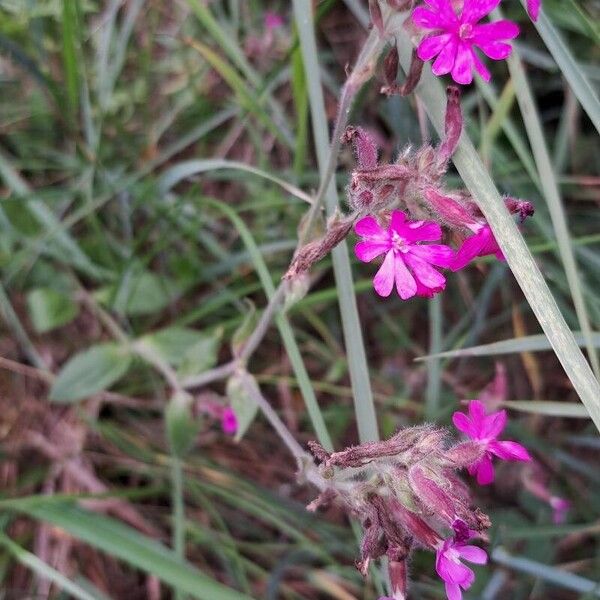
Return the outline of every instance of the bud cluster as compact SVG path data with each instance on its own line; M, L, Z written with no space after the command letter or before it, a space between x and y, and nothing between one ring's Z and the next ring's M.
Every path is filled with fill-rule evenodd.
M371 560L387 555L392 563L391 573L406 573L397 565L407 559L413 548L418 547L437 550L443 545L444 537L440 531L451 531L459 526L475 535L481 535L490 525L490 519L471 503L469 490L456 474L458 470L477 462L483 457L484 451L479 444L469 441L449 446L446 431L428 424L402 429L387 441L366 443L330 454L314 441L310 445L311 451L319 463L321 474L330 484L308 508L314 510L335 500L341 503L348 512L362 521L364 531L358 568L365 576Z

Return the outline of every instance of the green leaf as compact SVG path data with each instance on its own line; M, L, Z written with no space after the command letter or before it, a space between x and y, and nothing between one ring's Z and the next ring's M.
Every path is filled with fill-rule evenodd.
M27 296L27 303L32 323L35 330L39 333L43 333L66 324L75 318L79 312L78 305L73 301L69 295L50 288L38 288L31 291Z
M235 413L237 418L238 428L235 437L235 441L240 441L257 415L258 410L258 406L244 386L242 376L234 375L227 381L226 390L231 406ZM249 376L253 385L257 385L253 377L246 375L247 379Z
M73 402L86 398L108 388L122 377L127 371L131 363L131 356L128 350L115 343L107 343L93 346L71 358L61 370L51 389L49 397L51 401L64 403Z
M139 316L157 313L167 307L180 292L179 288L170 280L147 271L143 271L132 274L126 275L123 282L118 289L112 288L96 291L97 299L107 304L112 304L112 308L119 313L131 316Z
M165 424L167 435L173 454L181 459L190 451L194 444L199 428L199 423L193 419L191 409L192 397L186 393L176 393L171 399L165 411Z
M222 328L218 328L209 336L203 335L195 344L188 348L179 366L178 374L181 378L190 377L197 375L215 366L217 362L219 349L223 332Z
M0 502L0 507L26 514L34 518L56 525L75 537L105 552L110 556L122 560L136 568L156 576L162 581L200 600L252 600L249 596L229 588L196 569L188 563L180 559L170 550L156 541L113 519L81 509L69 502L58 501L42 497L33 497Z
M136 343L150 349L152 353L156 354L165 361L176 367L185 362L186 354L198 344L203 345L204 352L210 352L215 342L214 338L210 338L192 329L176 326L163 329L141 337ZM210 356L204 360L210 363Z

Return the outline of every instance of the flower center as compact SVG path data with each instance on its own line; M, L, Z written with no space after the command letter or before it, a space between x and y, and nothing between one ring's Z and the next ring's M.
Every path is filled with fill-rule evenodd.
M400 252L405 253L410 249L405 239L400 236L396 231L394 231L391 238L392 242L393 248L396 252Z
M468 39L472 34L473 30L473 26L469 23L464 23L460 26L459 31L459 37L464 40L464 39Z

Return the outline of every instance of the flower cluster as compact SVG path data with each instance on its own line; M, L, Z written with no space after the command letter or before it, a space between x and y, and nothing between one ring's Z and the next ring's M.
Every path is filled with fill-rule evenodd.
M516 23L506 20L499 20L487 23L480 22L499 5L500 0L463 0L458 2L451 0L425 0L425 6L417 7L412 14L412 22L419 29L429 32L420 42L417 49L417 57L424 62L434 59L432 70L434 74L440 76L450 73L453 80L460 84L471 84L474 70L486 81L490 81L491 74L476 51L478 49L491 60L504 60L511 54L512 48L507 41L516 38L520 32ZM538 18L541 0L528 0L527 5L528 13L534 21Z
M319 469L326 484L321 493L308 507L312 511L336 501L363 523L363 536L357 568L366 576L371 561L384 556L388 558L390 580L394 599L407 597L407 561L414 550L420 548L436 553L435 569L444 583L448 600L461 600L463 591L471 586L475 578L474 572L463 561L478 564L486 564L487 556L485 550L469 542L475 539L486 540L486 531L491 525L489 518L472 503L469 490L456 473L463 469L476 476L479 484L486 485L493 481L492 456L503 460L528 462L532 459L526 449L516 442L498 439L506 424L507 416L504 410L488 413L481 399L468 402L468 414L454 412L453 423L468 439L457 444L449 444L446 431L427 425L402 429L387 441L366 443L329 454L316 442L308 444L320 465ZM547 494L549 503L556 506L555 515L567 509L568 504L559 497ZM504 372L500 369L493 385L493 392L500 388L499 381ZM533 493L539 496L546 489L538 484ZM490 386L481 395L482 400L491 396Z
M395 163L379 165L377 147L372 137L364 129L352 127L347 130L344 139L353 143L358 164L353 173L348 191L350 205L358 213L370 213L357 221L354 228L361 240L355 247L355 254L360 261L369 262L380 256L385 256L374 280L375 291L382 296L389 296L395 286L398 295L405 300L414 296L430 297L446 288L446 278L434 267L447 268L456 271L465 267L476 257L494 254L500 261L505 259L487 221L470 195L465 191L448 192L444 189L442 179L461 133L462 123L458 87L449 87L446 117L445 138L437 148L426 146L414 152L410 148L402 152ZM509 211L520 216L521 220L533 214L533 206L528 202L507 197L505 203ZM456 252L449 245L424 243L440 241L443 234L442 226L462 237L463 242Z

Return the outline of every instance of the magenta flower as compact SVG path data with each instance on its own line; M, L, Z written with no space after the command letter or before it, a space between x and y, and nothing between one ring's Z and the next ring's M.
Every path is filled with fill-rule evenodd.
M431 266L448 267L451 263L455 254L449 246L437 244L422 244L418 242L439 240L442 235L441 227L437 223L426 221L407 221L405 213L393 210L390 224L387 229L382 228L373 216L368 216L361 219L355 225L355 232L364 239L355 245L355 253L358 259L364 262L368 262L385 253L384 260L373 281L375 290L380 296L388 297L395 285L399 296L405 300L416 295L430 297L444 289L446 284L446 278Z
M457 271L465 267L473 258L494 254L500 260L506 260L499 246L489 225L479 223L469 227L476 232L464 241L451 264L450 267L453 271Z
M428 61L437 56L432 67L433 73L438 76L450 73L455 82L462 84L471 84L473 77L473 67L485 81L489 81L492 76L473 48L478 47L491 59L500 60L507 58L512 50L511 45L500 40L514 39L519 33L519 28L515 23L505 20L479 25L479 21L488 14L499 4L500 0L465 0L460 15L456 14L451 0L424 0L430 8L419 7L415 9L412 15L413 22L420 28L433 30L433 34L422 40L417 49L417 54L421 60Z
M224 433L228 435L235 435L238 428L238 424L237 417L234 411L231 407L227 407L222 410L221 416L221 426Z
M539 13L541 6L541 0L527 0L527 11L530 17L534 22L538 20Z
M482 458L468 467L469 473L477 476L477 482L481 485L490 484L494 479L494 472L492 462L492 455L504 460L519 461L527 462L531 460L529 453L522 445L512 441L498 441L497 438L506 426L507 416L505 410L487 415L483 403L478 400L471 400L468 407L469 417L461 412L454 412L452 419L454 424L458 430L464 433L473 440L484 446L485 452Z
M445 588L448 600L462 600L462 594L461 587L464 591L471 586L475 578L473 571L468 567L461 563L461 559L477 564L485 564L487 561L487 553L482 549L473 545L468 545L458 539L446 539L441 546L437 549L436 558L436 571L440 577L445 583Z

